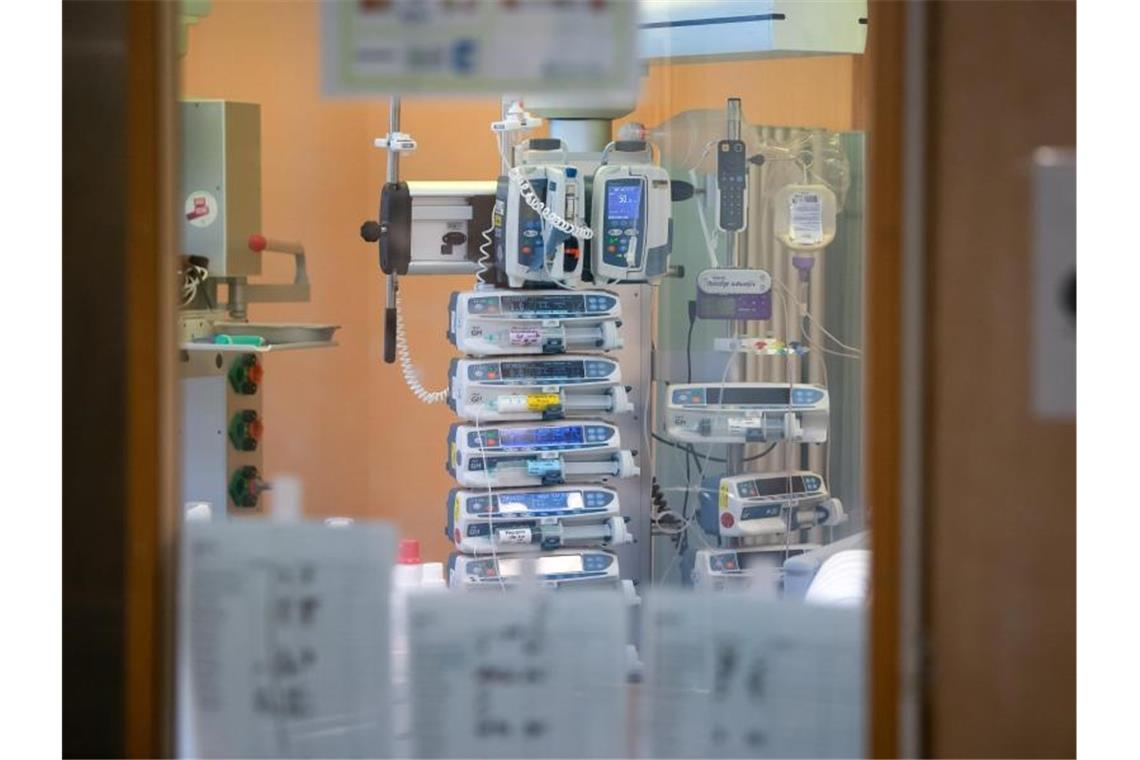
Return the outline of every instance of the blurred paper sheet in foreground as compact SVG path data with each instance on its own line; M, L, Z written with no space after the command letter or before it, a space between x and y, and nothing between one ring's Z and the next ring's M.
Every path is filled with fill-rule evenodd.
M864 614L861 609L824 608L762 599L743 593L707 594L659 590L648 595L644 621L646 643L642 755L649 757L692 757L815 758L864 756Z
M394 556L394 536L388 525L361 523L333 529L318 523L278 524L260 519L186 523L179 600L178 755L200 757L375 757L389 754L388 587Z
M537 592L480 592L413 596L409 601L414 756L421 757L576 757L628 757L626 661L627 604L622 594L611 591Z

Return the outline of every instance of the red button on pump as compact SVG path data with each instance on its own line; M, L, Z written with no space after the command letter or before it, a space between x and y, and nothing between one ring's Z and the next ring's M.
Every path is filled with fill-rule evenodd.
M721 514L720 521L722 527L726 528L730 528L733 526L735 521L733 515L729 512L725 512Z
M251 250L259 253L264 251L267 247L267 239L263 236L256 234L249 236L248 245Z

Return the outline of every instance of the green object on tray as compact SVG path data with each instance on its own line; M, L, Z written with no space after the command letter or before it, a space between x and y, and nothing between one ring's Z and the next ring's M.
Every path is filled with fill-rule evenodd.
M265 344L264 338L260 336L250 335L237 335L219 334L214 336L214 343L222 345L244 345L261 346Z

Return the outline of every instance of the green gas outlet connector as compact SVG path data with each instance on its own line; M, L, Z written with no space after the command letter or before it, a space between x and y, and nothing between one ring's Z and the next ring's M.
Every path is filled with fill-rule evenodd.
M228 373L228 379L234 391L244 395L251 395L256 394L264 372L257 357L251 354L242 354L235 358Z
M233 504L238 507L252 508L257 506L259 495L264 488L257 466L247 465L235 470L231 476L228 488L228 493Z
M231 442L237 451L251 452L256 450L262 434L262 423L255 410L246 409L239 411L233 415L228 427L228 435Z

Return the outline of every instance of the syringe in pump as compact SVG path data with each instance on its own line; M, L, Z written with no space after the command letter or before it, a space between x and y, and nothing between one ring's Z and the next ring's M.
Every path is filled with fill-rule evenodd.
M631 542L633 537L626 528L626 519L621 516L617 491L600 486L586 485L500 490L490 495L484 490L452 490L448 497L448 522L445 532L459 550L471 553L494 551L507 553L581 546L608 546Z
M539 423L521 423L486 426L479 424L453 424L448 435L449 453L447 470L462 486L470 488L495 488L557 485L565 483L578 483L637 476L641 471L634 462L634 452L621 448L620 433L616 425L598 420L577 422Z
M827 441L829 420L829 397L826 387L808 384L749 383L712 383L674 384L669 387L666 414L667 435L674 440L687 443L717 443L736 444L777 441L804 443L821 443Z
M566 417L609 415L633 411L626 387L622 385L620 365L613 359L595 355L555 355L543 357L476 359L456 359L452 361L449 376L449 405L464 419L488 421L559 419Z
M478 290L453 293L449 304L450 318L449 340L463 353L473 356L552 354L581 350L611 350L623 346L619 334L621 306L615 294L601 290L584 290L572 292Z

